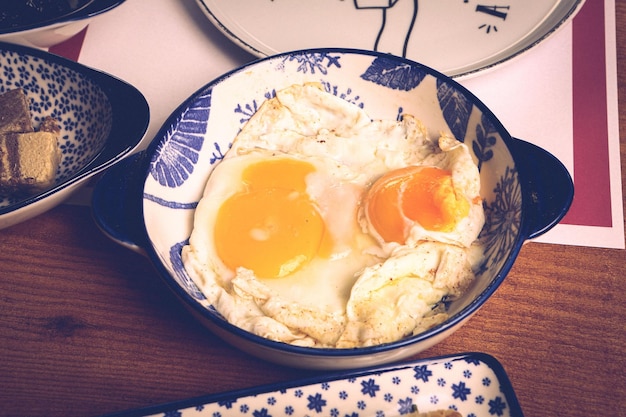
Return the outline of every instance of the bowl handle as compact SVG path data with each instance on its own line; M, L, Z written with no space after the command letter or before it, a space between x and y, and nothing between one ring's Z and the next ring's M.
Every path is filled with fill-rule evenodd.
M148 242L143 217L143 210L142 199L146 168L149 161L145 151L127 157L110 168L105 173L98 181L94 188L91 204L92 215L97 225L103 233L117 243L145 256Z
M522 188L524 206L523 210L526 223L525 230L527 238L531 239L540 236L552 228L564 217L572 203L574 192L574 187L572 179L567 169L554 155L535 145L519 139L512 140L512 149Z

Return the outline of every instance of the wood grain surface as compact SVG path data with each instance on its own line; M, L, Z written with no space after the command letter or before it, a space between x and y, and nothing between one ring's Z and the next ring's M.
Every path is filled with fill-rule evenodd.
M309 376L317 372L290 369L267 363L231 348L195 321L159 279L147 259L112 242L97 229L86 206L62 205L43 215L0 232L0 416L93 416L198 396ZM626 251L620 250L529 243L524 246L509 276L485 306L459 332L415 358L471 351L486 352L496 357L507 371L526 416L626 416ZM626 184L626 2L617 1L618 73L620 108L620 147L623 184Z

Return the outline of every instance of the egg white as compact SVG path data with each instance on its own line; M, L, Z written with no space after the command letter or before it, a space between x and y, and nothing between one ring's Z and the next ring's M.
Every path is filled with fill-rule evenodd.
M431 165L451 170L454 183L462 188L468 199L475 202L480 188L477 169L464 145L446 136L434 141L428 137L426 130L416 118L406 114L401 121L373 120L360 108L324 91L319 84L293 85L276 93L276 97L266 101L243 127L224 158L213 170L195 213L193 233L182 254L185 268L213 306L230 322L244 329L271 339L304 346L335 347L353 347L389 342L445 320L445 314L431 314L431 308L445 295L457 295L473 278L465 250L476 238L484 222L481 204L473 204L469 215L450 233L433 233L416 224L412 227L410 237L405 245L380 243L362 213L365 190L378 178L388 171L411 165ZM330 259L314 259L295 274L282 278L264 279L243 268L232 271L218 258L213 241L216 214L224 200L241 188L241 172L252 162L279 157L297 158L314 164L315 172L307 176L307 193L316 203L328 230L338 242Z

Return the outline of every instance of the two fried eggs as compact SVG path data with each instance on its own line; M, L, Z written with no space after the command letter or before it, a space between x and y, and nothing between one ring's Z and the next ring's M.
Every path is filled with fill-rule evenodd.
M302 346L349 348L391 342L422 331L445 320L446 313L435 308L444 297L458 297L474 278L468 253L484 223L478 170L465 145L445 134L433 141L419 121L407 114L400 120L372 120L361 108L324 91L320 84L291 85L263 103L242 129L221 162L212 171L194 215L194 227L187 246L183 248L184 267L212 305L231 323L266 338Z

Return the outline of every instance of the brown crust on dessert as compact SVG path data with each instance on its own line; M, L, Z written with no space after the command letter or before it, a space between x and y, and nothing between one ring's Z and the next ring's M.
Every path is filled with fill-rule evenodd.
M15 161L19 154L18 145L16 138L17 134L9 132L2 135L3 137L1 142L3 143L6 153L6 159L9 161ZM18 177L19 169L16 163L10 163L1 174L0 183L4 184L6 189L14 190L15 186L14 179Z
M41 123L38 130L44 132L48 132L53 133L58 135L60 132L60 127L58 124L57 120L53 118L50 116L46 116L42 122Z
M22 89L18 89L10 90L0 95L0 132L30 132L34 131L31 120L29 102L27 97Z

